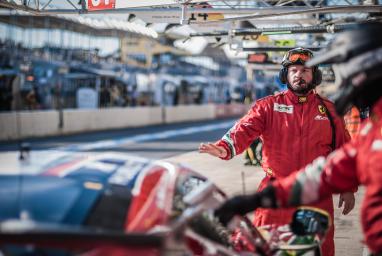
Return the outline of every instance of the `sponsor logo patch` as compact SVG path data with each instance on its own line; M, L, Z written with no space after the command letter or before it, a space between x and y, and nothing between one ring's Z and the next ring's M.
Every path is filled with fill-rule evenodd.
M326 114L326 108L322 105L318 105L318 109L321 114L324 115Z
M315 115L317 116L313 119L315 120L319 120L320 121L324 120L328 120L328 117L319 115Z
M274 105L274 109L273 110L277 112L279 112L291 114L293 113L293 105L287 105L275 103Z

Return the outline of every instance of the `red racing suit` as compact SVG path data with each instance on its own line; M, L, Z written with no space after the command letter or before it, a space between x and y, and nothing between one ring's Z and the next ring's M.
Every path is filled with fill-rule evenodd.
M361 184L365 186L366 191L361 210L361 217L363 230L366 244L373 253L377 255L382 255L382 99L380 99L374 107L370 118L362 125L359 135L353 140L331 154L327 159L319 158L299 172L293 174L285 179L276 181L274 185L276 188L276 194L280 204L286 206L310 203L330 197L332 193L340 193L346 191L352 191Z
M263 143L262 156L262 167L266 175L259 186L258 191L262 190L270 180L286 177L311 162L319 156L328 156L332 151L332 131L329 119L323 104L329 109L334 121L336 134L336 148L340 146L349 140L350 136L345 128L343 119L336 116L333 103L320 97L313 91L305 97L296 96L292 91L287 91L258 100L247 114L236 123L216 144L225 148L228 153L227 160L242 152L259 136ZM290 223L294 209L260 209L255 210L254 224L257 226L269 224L285 224ZM334 255L334 229L332 228L328 234L323 250L326 255ZM331 197L315 206L328 211L333 218L333 203Z

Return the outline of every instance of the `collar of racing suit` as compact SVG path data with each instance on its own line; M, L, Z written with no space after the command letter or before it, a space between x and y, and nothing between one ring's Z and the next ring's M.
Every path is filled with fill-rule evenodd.
M316 96L316 94L314 90L311 90L307 95L303 96L298 96L292 92L292 91L288 89L284 93L292 102L296 104L300 103L304 103L312 101Z

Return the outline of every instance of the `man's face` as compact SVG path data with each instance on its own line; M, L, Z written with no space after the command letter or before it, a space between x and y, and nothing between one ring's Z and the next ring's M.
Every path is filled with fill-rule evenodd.
M308 91L313 79L313 75L312 68L308 68L302 65L291 65L288 67L288 71L287 78L289 83L294 92L304 94Z

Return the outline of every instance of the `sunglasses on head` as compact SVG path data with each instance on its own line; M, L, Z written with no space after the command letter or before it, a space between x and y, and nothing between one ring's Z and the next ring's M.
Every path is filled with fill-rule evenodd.
M304 61L302 62L306 62L312 58L312 54L308 52L303 52L305 53L291 53L288 57L288 61L289 61L293 63L298 61L299 60Z

